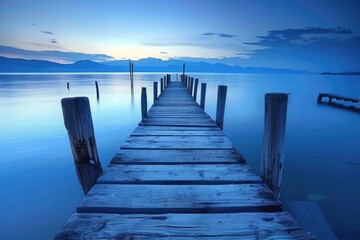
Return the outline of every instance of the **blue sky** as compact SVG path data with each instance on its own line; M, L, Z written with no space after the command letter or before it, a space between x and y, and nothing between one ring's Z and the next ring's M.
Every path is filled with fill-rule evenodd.
M360 5L359 1L321 0L312 1L308 0L297 1L285 0L272 1L246 0L186 0L180 1L176 0L88 1L16 0L8 1L0 0L0 46L0 56L45 59L60 62L71 62L87 58L96 61L116 59L137 59L149 57L155 57L164 59L175 58L191 59L195 61L221 62L232 65L292 68L313 71L340 71L360 68L360 61L356 53L360 51ZM3 45L33 51L23 55L20 50L10 50ZM53 50L67 53L63 54L47 52ZM45 55L41 51L47 51Z

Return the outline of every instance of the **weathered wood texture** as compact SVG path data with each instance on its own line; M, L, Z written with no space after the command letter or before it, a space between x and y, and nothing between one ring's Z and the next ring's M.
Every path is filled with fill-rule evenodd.
M285 212L271 213L228 213L224 214L220 213L204 214L164 214L156 215L134 214L130 215L112 214L80 213L73 214L66 224L57 235L55 239L162 239L205 239L209 240L230 239L293 239L295 240L312 239L316 238L303 230L296 222L289 213Z
M156 99L157 101L158 95L158 82L154 81L156 82L153 82L153 101L155 104Z
M196 78L195 80L194 87L194 93L193 95L195 102L197 98L197 96L198 85L199 79Z
M215 122L203 110L204 104L200 107L190 93L191 78L183 75L182 82L170 82L131 135L125 141L104 172L77 208L77 213L72 216L56 237L58 239L212 239L312 239L312 236L299 227L289 214L282 212L282 204L257 175L245 163L244 159L236 150Z
M206 83L202 83L201 86L201 94L200 103L200 107L203 109L205 109L205 105L206 93Z
M261 166L261 176L269 188L273 190L276 196L280 197L280 191L283 168L284 160L285 143L286 125L287 106L288 100L288 94L280 93L269 93L265 95L265 110L264 129L262 153Z
M87 97L77 97L73 98L64 98L61 102L65 126L67 130L76 170L78 178L85 194L89 191L96 181L97 177L101 174L102 170L101 164L99 160L94 131L89 101Z

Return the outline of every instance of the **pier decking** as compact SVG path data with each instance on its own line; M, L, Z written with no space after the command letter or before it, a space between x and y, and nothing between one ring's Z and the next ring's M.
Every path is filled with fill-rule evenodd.
M81 202L74 213L57 235L55 239L208 239L263 239L267 238L296 239L313 239L314 237L299 226L289 213L282 211L282 204L245 162L224 133L196 102L182 82L170 82L150 109L145 117L124 144L100 177Z

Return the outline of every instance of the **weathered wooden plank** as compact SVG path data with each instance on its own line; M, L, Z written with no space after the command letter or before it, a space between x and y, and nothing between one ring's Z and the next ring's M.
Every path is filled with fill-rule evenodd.
M98 178L97 183L100 184L160 184L164 185L169 184L219 184L233 184L256 183L261 183L262 181L260 177L256 175L248 165L242 164L214 164L210 165L198 164L161 165L160 165L111 165L105 169L103 174Z
M141 131L135 131L130 135L133 136L225 136L223 132L221 131L155 131L147 130L143 130Z
M72 215L54 239L297 239L295 240L316 239L301 228L288 212L280 212L262 213L231 213L223 214L219 213L205 214L166 214L156 215L136 214L128 215L116 214L76 213Z
M242 212L258 212L265 211L269 212L282 210L282 204L266 186L265 184L241 184L219 185L144 185L106 184L95 184L80 203L77 209L77 213L109 213L134 214L138 213L149 214L180 213L219 213Z
M144 131L144 130L148 131L152 130L150 131L217 131L222 132L220 128L216 127L193 127L191 126L187 127L171 126L173 127L159 126L139 126L133 131L135 132L140 131Z
M121 149L164 149L168 148L173 149L234 149L232 143L224 136L130 136L124 143L121 147Z
M235 150L219 150L221 149L213 150L185 150L187 149L179 150L139 150L141 149L134 150L130 150L123 149L113 157L110 164L195 164L193 163L202 164L207 164L222 163L226 164L237 163L244 163L245 161L243 157Z

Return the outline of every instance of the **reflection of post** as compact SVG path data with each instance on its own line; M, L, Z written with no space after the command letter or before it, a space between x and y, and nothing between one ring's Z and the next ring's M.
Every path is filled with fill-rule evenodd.
M261 170L261 176L267 185L279 199L280 195L283 168L285 145L286 123L288 94L282 93L267 93L265 96L265 109L264 130L262 151Z
M141 105L142 119L144 119L147 115L147 100L146 87L142 87L141 96Z
M95 83L96 89L97 101L99 101L99 92L98 83L96 80Z
M67 130L78 178L85 194L86 194L95 183L97 178L102 172L102 167L98 155L93 126L89 101L87 97L77 97L73 98L64 98L61 102L65 126Z
M217 104L216 115L216 122L220 129L223 129L224 119L225 107L227 90L227 86L221 85L219 85L218 88Z
M200 102L200 106L203 110L205 108L205 104L206 92L206 83L202 83L201 86L201 91Z

